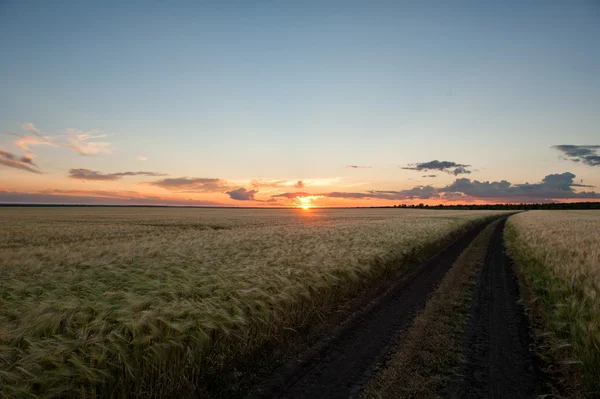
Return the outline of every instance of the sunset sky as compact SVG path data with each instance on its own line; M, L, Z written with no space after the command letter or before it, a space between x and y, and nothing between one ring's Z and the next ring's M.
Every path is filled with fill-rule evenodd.
M367 206L421 203L600 201L600 2L596 1L250 1L30 1L0 0L0 203L51 203L256 206Z

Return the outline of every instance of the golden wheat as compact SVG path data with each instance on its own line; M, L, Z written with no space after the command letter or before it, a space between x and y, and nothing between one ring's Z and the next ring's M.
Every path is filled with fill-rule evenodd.
M451 235L466 230L471 224L499 212L471 211L365 210L224 210L117 208L0 208L0 397L162 397L192 395L197 383L223 369L232 359L252 353L262 345L305 323L313 313L366 289L393 268L441 249Z
M586 211L532 211L511 216L508 221L505 237L511 253L517 261L528 284L542 303L546 322L547 333L556 337L557 348L570 346L575 359L569 360L579 363L588 391L600 393L600 311L600 211L588 210Z

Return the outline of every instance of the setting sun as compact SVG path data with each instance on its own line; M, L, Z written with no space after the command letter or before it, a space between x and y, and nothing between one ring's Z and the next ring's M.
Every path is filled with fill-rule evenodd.
M313 201L321 197L318 195L309 195L307 196L300 196L296 197L296 198L299 203L297 203L297 207L305 210L314 208L315 206L319 207L313 203Z
M312 198L310 197L298 197L298 199L300 202L299 207L306 210L306 209L310 209L312 207L311 204Z

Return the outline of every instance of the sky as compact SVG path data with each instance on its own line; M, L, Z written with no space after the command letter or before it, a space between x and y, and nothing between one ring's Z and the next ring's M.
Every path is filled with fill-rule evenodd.
M116 2L0 0L0 203L47 203L243 206L371 206L409 204L586 201L600 200L600 5L598 1L323 1L138 1Z

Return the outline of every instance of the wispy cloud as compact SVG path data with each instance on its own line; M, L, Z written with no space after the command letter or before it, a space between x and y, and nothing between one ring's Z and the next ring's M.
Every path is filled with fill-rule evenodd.
M429 174L431 175L424 175L421 177L426 178L434 178L438 176L434 174Z
M31 136L14 133L14 135L20 138L14 141L14 143L16 146L26 151L31 151L30 147L35 146L39 146L43 145L56 147L60 145L56 142L56 138L48 136L41 136L35 135Z
M580 162L585 164L589 166L600 166L600 145L558 145L551 147L563 153L562 158L575 162Z
M371 166L361 165L348 165L345 167L349 168L358 169L367 168L371 168Z
M389 190L371 190L364 192L354 193L356 192L334 192L317 194L317 195L332 198L345 198L364 199L368 198L373 199L396 200L427 199L437 196L437 190L431 186L417 186L411 189L395 191Z
M19 138L13 142L17 147L30 152L32 146L41 146L62 147L70 149L83 155L95 155L112 152L111 143L104 141L98 141L98 139L106 138L107 134L102 134L97 131L91 131L87 132L80 130L70 128L65 130L65 136L55 136L45 135L33 124L29 122L21 126L22 129L32 134L32 135L12 133Z
M138 155L137 160L142 161L147 161L148 159L148 158L143 156L139 156Z
M219 206L225 205L218 202L205 200L180 198L173 198L147 195L133 191L123 191L119 192L115 191L91 190L45 190L34 193L16 192L5 190L0 190L0 203L46 204L86 204L91 205L95 204L102 205L161 205L184 206Z
M32 156L27 154L20 156L18 156L10 152L6 151L0 149L0 165L2 165L13 168L27 171L33 173L40 174L42 173L39 168L35 163Z
M80 169L69 169L69 177L73 179L84 180L107 181L112 181L120 179L125 176L166 176L166 174L144 171L133 172L129 171L128 172L106 173L95 171L88 169L78 168Z
M293 179L278 179L262 178L258 178L250 181L250 185L255 188L272 188L289 187L293 187L298 184L305 185L301 180Z
M471 165L461 164L451 161L443 161L433 160L433 161L411 164L405 167L402 167L402 169L419 171L425 171L435 170L443 172L454 175L466 174L470 174L472 172L468 169Z
M226 181L218 178L208 178L186 177L180 177L178 178L166 178L151 182L147 182L144 184L163 188L172 191L193 193L194 192L200 193L207 192L225 192L231 188Z
M103 153L111 153L111 145L109 142L99 141L94 141L108 136L105 134L99 134L95 131L87 132L75 129L67 129L68 144L62 145L73 150L83 155L95 155Z
M279 179L257 178L259 179L254 179L250 181L250 185L255 188L274 188L289 187L302 188L307 184L303 180L295 179Z
M22 129L35 135L40 136L41 134L41 132L33 123L27 122L21 125L21 127Z
M289 192L270 196L273 198L283 198L294 199L300 197L305 197L313 195L307 192Z

